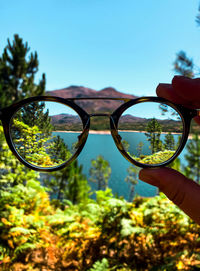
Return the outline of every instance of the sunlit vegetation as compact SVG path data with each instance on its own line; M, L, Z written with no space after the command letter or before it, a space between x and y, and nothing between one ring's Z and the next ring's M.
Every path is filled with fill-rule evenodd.
M138 158L133 156L133 159L141 163L146 164L159 164L164 162L168 160L174 155L174 151L168 150L163 150L165 151L160 151L155 153L151 155L142 155Z
M76 205L69 202L61 207L55 206L50 200L45 188L36 181L28 181L25 186L20 184L7 191L1 191L0 206L0 254L0 270L74 270L100 270L98 266L106 266L106 270L159 270L163 269L170 270L192 270L200 264L200 252L199 233L200 227L194 223L174 205L162 195L149 199L136 197L132 204L122 199L114 198L110 190L96 192L96 201L89 199Z
M41 167L50 167L55 166L61 164L66 161L71 157L71 153L67 149L67 147L59 136L53 137L50 135L45 135L44 131L40 130L40 128L36 125L30 126L21 121L14 119L11 130L12 134L12 138L16 149L20 156L25 160L31 164Z
M170 133L172 132L166 133L164 135L164 139L161 140L162 127L156 119L151 119L147 124L146 131L144 134L146 138L146 142L139 142L135 149L135 153L130 153L130 145L131 145L128 140L123 139L121 142L125 151L132 157L132 159L143 164L153 165L160 164L170 159L174 154L179 146L179 138L177 143L175 142L174 135ZM143 150L146 143L148 143L148 150ZM148 153L150 150L151 154L145 154Z
M0 156L1 170L6 170L0 181L1 186L0 195L0 270L36 270L40 269L53 270L111 270L170 270L192 270L200 264L199 251L200 253L199 232L200 228L162 194L153 198L143 198L136 196L133 201L128 202L124 199L114 197L110 189L96 191L96 199L91 199L91 193L86 180L76 165L54 174L43 186L38 180L38 174L32 171L28 171L12 157L0 131L2 152ZM105 167L105 175L100 176L103 181L109 173L108 165L100 158L101 163L92 164L96 173L92 176L97 176L100 166ZM130 169L128 181L135 186L136 173L135 169ZM9 173L9 161L12 162L13 173ZM13 183L13 178L20 171L21 175Z
M128 271L139 270L143 271L156 270L200 270L200 227L191 220L161 193L157 196L152 198L143 198L136 195L134 188L138 181L137 174L139 169L132 166L128 169L126 181L131 187L131 193L128 201L120 197L115 197L109 188L109 178L111 171L109 164L103 157L97 157L91 164L91 179L97 183L99 190L95 192L90 189L89 183L78 162L74 162L63 170L44 176L23 166L12 154L7 145L3 133L3 129L0 125L0 271L37 271L41 270L72 271ZM17 147L21 155L30 162L42 166L47 167L61 163L68 158L71 152L60 137L53 137L49 140L53 128L50 124L48 113L42 114L41 112L43 105L32 104L29 108L29 115L24 112L13 120L13 136ZM11 101L15 102L25 97L44 93L45 75L38 85L34 84L34 76L38 66L37 53L31 55L27 61L28 45L23 43L19 37L15 36L13 46L9 41L0 62L0 101L1 107L7 106ZM148 136L152 153L147 156L142 156L143 143L140 142L137 148L137 158L145 163L159 163L173 154L175 143L169 133L161 147L159 137L155 137L157 143L153 142L153 137ZM198 160L193 156L199 156L197 149L199 145L198 137L195 137L187 151L191 154L187 157L190 171L186 168L187 173L191 176L197 172ZM182 170L180 160L176 159L171 166L178 170ZM37 115L33 120L29 118L31 110ZM123 140L123 144L127 152L130 144ZM21 70L21 75L15 72Z

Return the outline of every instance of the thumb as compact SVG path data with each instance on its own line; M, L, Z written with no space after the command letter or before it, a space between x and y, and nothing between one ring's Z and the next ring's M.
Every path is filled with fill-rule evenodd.
M198 184L182 175L182 174L170 168L158 168L154 169L142 169L139 174L139 179L149 184L156 186L173 202L197 223L200 224L200 208L199 210L200 202L200 187Z

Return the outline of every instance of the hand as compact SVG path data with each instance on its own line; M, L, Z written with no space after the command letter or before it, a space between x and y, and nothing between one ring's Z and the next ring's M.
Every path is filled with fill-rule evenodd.
M158 168L156 169L142 169L139 174L139 178L143 181L152 185L156 186L171 200L178 206L189 216L196 222L200 225L200 185L182 175L182 174L172 169L168 168ZM175 103L184 105L185 107L192 108L200 108L200 78L195 79L191 79L181 76L175 76L172 81L172 84L159 84L156 90L158 96L165 98ZM195 121L200 125L200 117L195 117Z

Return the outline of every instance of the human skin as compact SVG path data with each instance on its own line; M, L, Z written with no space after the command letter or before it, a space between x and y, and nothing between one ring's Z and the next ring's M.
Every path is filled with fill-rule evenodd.
M139 179L149 184L156 186L173 202L189 216L197 223L200 224L200 185L189 179L177 171L166 167L161 168L147 169L142 169L139 174ZM186 107L196 109L200 108L200 78L192 79L181 76L175 76L173 79L171 84L159 84L156 90L157 95L173 102L177 104L181 104ZM195 117L195 121L200 125L200 117Z

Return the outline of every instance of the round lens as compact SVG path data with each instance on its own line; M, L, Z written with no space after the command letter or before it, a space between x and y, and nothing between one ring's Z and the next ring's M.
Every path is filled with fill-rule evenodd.
M18 154L28 163L41 168L50 168L61 165L70 159L78 149L79 145L79 137L83 129L82 121L76 111L65 105L57 102L41 101L36 101L24 105L13 116L10 126L10 132L13 144Z
M132 159L142 164L153 165L161 164L169 160L176 152L180 145L183 134L184 128L182 119L179 113L172 107L166 104L155 102L143 102L134 105L125 110L119 119L118 128L118 132L121 137L121 143L123 148Z

